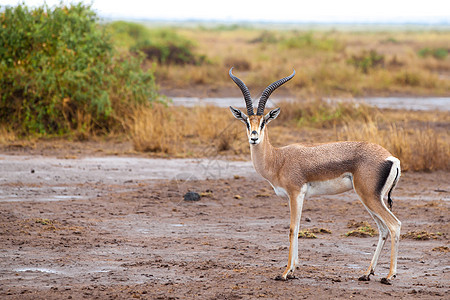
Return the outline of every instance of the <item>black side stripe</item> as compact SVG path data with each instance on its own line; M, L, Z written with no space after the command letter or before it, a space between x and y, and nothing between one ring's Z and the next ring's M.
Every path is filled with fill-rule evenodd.
M380 195L386 183L392 168L393 164L393 162L389 160L385 160L381 166L379 175L378 183L376 189L377 194Z

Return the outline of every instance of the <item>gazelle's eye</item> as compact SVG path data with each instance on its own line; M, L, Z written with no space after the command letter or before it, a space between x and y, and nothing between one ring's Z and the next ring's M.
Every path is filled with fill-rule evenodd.
M263 129L265 124L265 120L263 118L263 120L260 127L261 131Z
M248 122L249 121L246 121L246 125L248 130L250 131L250 126Z

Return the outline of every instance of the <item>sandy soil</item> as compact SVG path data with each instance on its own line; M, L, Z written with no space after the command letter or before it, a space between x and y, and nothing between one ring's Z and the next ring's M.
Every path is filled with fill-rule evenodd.
M296 273L297 279L281 282L272 279L281 273L287 261L289 213L286 201L275 196L269 185L256 176L249 162L237 162L225 173L207 172L212 161L173 160L164 162L134 157L98 157L65 159L52 157L2 155L0 161L0 296L4 299L79 299L83 298L202 299L243 299L266 298L274 299L399 298L441 299L450 297L449 289L450 177L446 172L404 174L394 194L394 212L403 223L402 233L425 231L434 235L422 234L418 240L416 233L400 240L398 275L391 286L380 284L380 279L387 274L389 266L389 242L385 247L375 276L368 283L356 280L368 266L377 242L377 236L363 238L345 235L351 222L367 221L376 226L353 193L316 197L306 200L303 211L301 229L324 228L332 233L317 233L317 239L300 239L300 265ZM189 190L202 193L202 200L195 202L183 201L183 195ZM196 176L186 177L191 171Z

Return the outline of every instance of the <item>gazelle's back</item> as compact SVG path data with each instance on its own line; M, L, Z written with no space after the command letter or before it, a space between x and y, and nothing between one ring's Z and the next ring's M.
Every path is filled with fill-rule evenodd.
M293 171L298 175L299 183L314 181L323 181L338 177L345 172L353 173L364 170L370 174L372 168L377 171L387 158L392 156L388 151L379 145L365 142L338 142L334 143L320 144L312 146L307 146L300 144L294 144L277 149L277 156L282 157L279 172L292 174Z

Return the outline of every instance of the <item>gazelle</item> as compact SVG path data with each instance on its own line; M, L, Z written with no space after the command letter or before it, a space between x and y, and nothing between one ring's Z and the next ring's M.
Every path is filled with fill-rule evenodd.
M230 77L242 91L246 105L248 116L238 109L229 106L231 111L235 118L243 122L247 128L247 134L250 145L251 157L255 170L271 184L276 194L289 199L290 211L289 253L287 267L281 276L277 276L275 280L284 280L295 278L293 274L298 261L298 237L302 208L304 199L313 195L328 195L341 193L354 189L365 207L376 222L379 232L378 244L369 267L359 280L367 282L374 273L381 252L389 233L391 237L391 248L390 271L386 278L382 278L381 283L390 284L390 280L396 276L398 248L401 223L386 206L383 199L388 191L388 205L392 208L391 192L401 176L400 161L379 145L363 142L340 142L320 144L315 146L305 146L301 144L293 144L279 148L273 147L269 140L267 125L279 115L280 108L273 109L264 116L264 111L267 100L273 91L294 77L295 71L290 75L272 83L263 91L255 116L249 90L243 82L232 74L232 67L229 72Z

